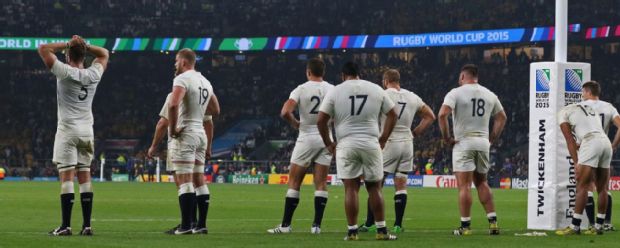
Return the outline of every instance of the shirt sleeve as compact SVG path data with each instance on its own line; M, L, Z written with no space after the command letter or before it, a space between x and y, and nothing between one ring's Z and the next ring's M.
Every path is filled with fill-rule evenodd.
M503 107L500 101L499 100L499 99L495 94L494 99L495 97L495 102L494 107L492 111L492 115L495 115L500 112L503 111Z
M456 97L453 95L455 95L452 90L445 96L444 100L443 105L447 105L448 106L454 110L456 105Z
M180 77L176 77L173 81L173 86L177 86L182 87L186 89L188 88L187 83L184 79Z
M103 66L99 63L94 63L87 69L88 73L89 80L82 80L80 81L85 82L87 81L91 83L97 83L100 81L103 74L104 70Z
M617 109L615 108L616 107L610 106L611 110L611 118L612 120L617 117L620 116Z
M558 123L560 124L565 123L569 123L570 125L569 118L569 111L570 106L569 106L562 108L562 109L558 114Z
M382 97L381 111L383 114L387 114L393 107L394 109L395 104L390 98L389 96L385 91L381 91Z
M426 104L419 96L415 95L414 95L417 106L417 108L416 108L414 113L416 113L422 109Z
M207 121L211 121L212 120L212 116L210 115L204 115L203 121L206 122Z
M68 77L69 76L69 72L70 66L58 60L56 60L53 65L51 69L51 72L59 79L64 79Z
M160 117L167 119L169 119L168 109L170 96L169 94L159 114Z
M320 106L319 110L331 116L332 118L334 115L334 90L330 90L325 97L322 104Z
M300 102L300 98L301 92L300 87L298 87L294 89L290 94L289 99L291 99L298 103Z

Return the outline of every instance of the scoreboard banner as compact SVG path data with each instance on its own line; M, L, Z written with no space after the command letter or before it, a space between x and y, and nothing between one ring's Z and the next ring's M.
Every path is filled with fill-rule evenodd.
M536 27L532 28L520 28L431 33L382 35L345 35L323 36L287 36L265 37L226 37L222 38L204 37L127 37L105 38L88 38L87 42L96 45L105 47L113 51L176 51L183 48L190 48L197 51L234 51L238 52L249 51L314 50L343 49L356 49L409 48L445 46L463 46L487 44L518 43L524 43L548 41L554 40L555 34L554 27ZM70 38L1 37L0 37L0 50L35 50L40 44L54 42L67 42ZM614 32L612 27L608 26L603 28L588 28L586 39L611 36ZM576 34L581 31L581 24L570 24L568 31ZM616 35L620 31L616 29Z
M584 63L539 62L530 64L530 85L529 162L528 195L528 229L543 230L554 230L567 226L572 218L576 197L576 176L573 162L568 153L565 140L561 132L558 121L557 113L566 105L579 102L581 98L581 85L585 82L590 80L590 64Z

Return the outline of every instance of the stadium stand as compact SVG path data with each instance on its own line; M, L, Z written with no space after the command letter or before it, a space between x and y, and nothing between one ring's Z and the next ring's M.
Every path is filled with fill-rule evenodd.
M362 65L364 78L379 84L382 71L390 67L401 71L403 87L418 93L437 113L446 92L457 85L458 68L467 62L481 65L481 83L498 94L508 113L508 123L501 140L492 150L493 169L490 177L527 176L528 79L529 63L533 61L550 60L550 44L518 44L510 46L487 46L420 49L388 50L245 53L199 53L198 68L213 84L222 106L222 115L215 119L216 137L220 137L237 124L258 119L264 120L219 158L234 160L223 165L222 173L250 173L252 164L242 162L256 159L259 155L265 162L259 164L259 171L269 171L272 163L276 163L278 172L286 170L296 132L277 117L281 106L294 86L305 81L304 64L306 58L321 56L327 63L326 81L340 83L338 71L341 64L348 60L355 60ZM145 1L98 1L99 6L82 6L79 0L55 1L28 1L10 0L1 7L8 15L0 16L1 36L68 36L74 33L95 37L115 36L120 37L175 35L181 37L193 37L204 34L221 37L275 35L391 34L552 25L551 12L540 9L553 8L553 1L498 1L494 12L480 11L476 17L464 8L482 3L478 1L441 0L428 4L425 0L405 4L401 1L335 1L329 6L343 15L338 17L326 15L314 22L304 21L313 18L312 12L298 10L317 8L316 1L282 0L252 0L245 4L238 4L233 1L194 1L177 4L171 0ZM126 166L116 169L135 172L136 165L143 162L161 106L172 85L174 54L118 52L112 55L109 69L105 74L94 103L96 146L96 158L103 156L109 161L121 155L129 158ZM0 72L4 77L1 91L0 167L7 169L7 176L52 176L57 173L50 160L56 124L55 80L45 69L35 52L15 52L0 53ZM592 63L592 76L606 87L602 99L620 105L620 71L615 62L620 61L620 51L606 48L604 41L592 44L575 44L569 52L572 60ZM433 125L429 133L415 140L417 168L432 160L434 174L450 173L449 155L440 140L437 126ZM600 1L600 12L590 12L586 15L574 15L572 22L593 25L620 23L620 17L609 7L614 1ZM109 149L105 142L110 139L135 140L134 150ZM528 54L523 49L530 46L546 49L544 55ZM281 141L271 152L258 151L266 142ZM573 1L569 10L578 11L585 3ZM104 18L87 18L105 8ZM424 18L438 13L451 17L446 19ZM80 21L66 22L67 18L84 18ZM192 20L191 23L179 23L178 19ZM57 23L51 29L42 23ZM277 23L267 17L278 16ZM93 173L98 174L98 167L94 165ZM170 10L161 13L162 7Z

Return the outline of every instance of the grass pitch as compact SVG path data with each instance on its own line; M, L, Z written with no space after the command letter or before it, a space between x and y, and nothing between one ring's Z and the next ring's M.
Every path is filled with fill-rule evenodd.
M547 237L518 237L513 234L526 232L526 190L494 190L499 223L503 233L499 236L487 236L487 223L485 215L479 203L475 201L472 213L474 236L455 237L450 232L459 225L456 189L409 189L409 197L404 223L405 231L397 241L374 241L374 234L360 234L361 242L343 242L346 228L343 204L343 188L339 186L329 186L330 195L320 235L313 235L309 233L313 215L313 188L305 185L301 191L301 201L293 218L293 234L269 235L265 230L275 226L281 221L286 185L250 185L210 184L211 200L208 223L209 235L170 236L162 233L179 223L179 212L176 192L172 183L151 184L139 183L94 183L93 237L82 237L75 234L79 232L82 220L78 195L74 204L72 224L75 235L71 237L49 237L46 232L58 226L60 219L59 183L46 182L0 182L0 247L191 247L195 246L212 247L367 247L371 246L398 247L567 247L618 247L620 232L609 232L602 236L557 237L550 231ZM387 224L393 224L393 188L385 188ZM619 211L620 194L614 191L614 210ZM365 217L365 204L360 205L360 223ZM614 223L620 225L620 213L614 214ZM364 203L367 195L362 192L361 199Z

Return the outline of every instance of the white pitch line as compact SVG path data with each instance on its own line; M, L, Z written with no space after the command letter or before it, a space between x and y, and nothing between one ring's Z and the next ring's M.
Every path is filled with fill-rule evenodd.
M277 234L279 235L270 234L265 231L214 231L216 232L210 230L208 235L204 236L207 237L211 234L264 234L270 236L286 236L292 234ZM163 231L159 231L155 232L151 231L98 231L95 229L97 237L102 235L100 234L125 234L129 233L134 234L157 234L166 235ZM409 236L406 234L425 233L444 233L448 236L453 236L452 231L447 229L443 230L433 229L435 230L426 230L408 229L406 233L400 235ZM24 232L8 231L6 232L0 231L0 234L36 234L47 235L47 232ZM337 231L333 230L322 230L321 233L346 233L346 230L341 230ZM501 229L505 232L529 231L525 229ZM292 235L299 234L309 234L309 232L300 231L298 232L293 231ZM482 229L471 229L477 231L482 231ZM484 232L478 232L478 234L482 234ZM513 237L513 235L508 235L509 237ZM196 236L194 235L188 235L191 236Z
M121 218L115 219L92 219L93 222L160 222L179 221L179 218L129 218L125 219ZM281 221L281 219L274 218L272 219L240 219L242 220L236 219L207 219L207 222L214 222L237 221L255 222L270 221ZM347 219L342 218L333 218L331 219L323 219L323 221L343 221ZM313 221L314 219L293 219L296 221ZM405 221L410 221L414 219L404 218Z

